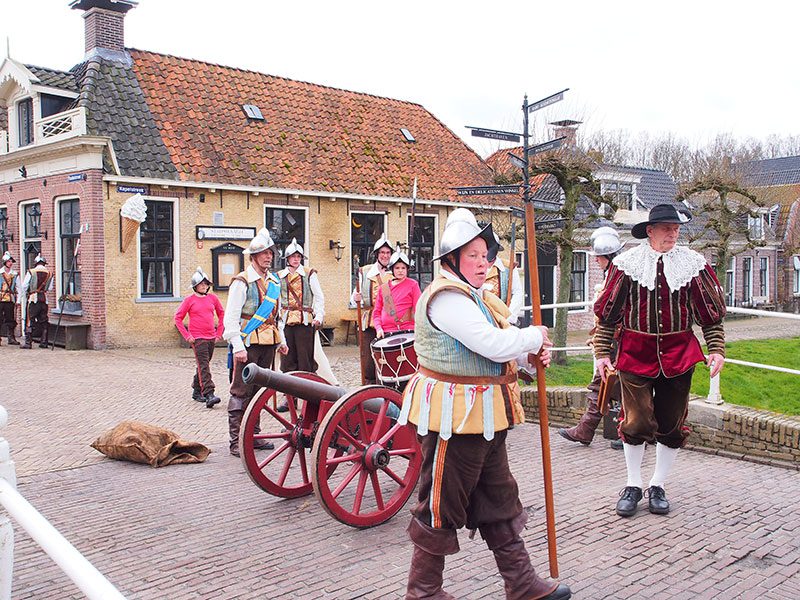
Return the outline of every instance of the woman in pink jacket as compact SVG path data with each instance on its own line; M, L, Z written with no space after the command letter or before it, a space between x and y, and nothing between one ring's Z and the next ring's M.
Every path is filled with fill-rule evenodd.
M377 337L381 339L385 334L400 331L414 331L414 314L417 302L421 294L417 281L408 277L408 270L411 264L407 255L398 248L392 255L389 262L389 268L393 275L393 279L381 286L375 301L374 318Z

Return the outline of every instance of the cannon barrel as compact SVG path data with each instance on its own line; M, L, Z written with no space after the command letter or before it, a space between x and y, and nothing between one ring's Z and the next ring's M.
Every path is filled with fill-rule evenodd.
M324 400L335 402L349 391L340 387L322 383L286 374L269 369L260 367L253 362L245 366L242 373L243 381L249 385L253 384L275 390L316 404Z

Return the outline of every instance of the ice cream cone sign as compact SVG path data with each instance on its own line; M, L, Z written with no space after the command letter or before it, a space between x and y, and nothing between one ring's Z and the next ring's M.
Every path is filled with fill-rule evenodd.
M130 244L134 239L142 222L146 219L147 208L144 199L141 194L137 193L126 200L121 209L121 237L120 248L123 253L127 250Z

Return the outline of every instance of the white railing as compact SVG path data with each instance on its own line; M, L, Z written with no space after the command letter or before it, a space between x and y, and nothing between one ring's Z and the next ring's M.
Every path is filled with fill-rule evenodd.
M86 134L86 114L84 106L77 108L63 112L35 121L35 143L42 143L54 141L66 138Z
M0 436L0 504L8 513L54 561L62 570L90 600L125 600L124 596L16 490L16 477L14 463L10 458L9 443ZM0 515L0 600L11 600L12 581L14 536L10 520L4 515ZM0 429L7 424L7 411L0 405Z

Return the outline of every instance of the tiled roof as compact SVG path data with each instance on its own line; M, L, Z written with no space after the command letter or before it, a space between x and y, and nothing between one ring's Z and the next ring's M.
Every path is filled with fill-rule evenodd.
M744 174L745 182L752 187L764 187L800 184L800 156L785 157L752 161L735 165Z
M177 172L169 154L132 68L120 63L101 59L94 59L73 69L82 83L79 103L87 108L87 126L89 134L108 136L112 138L114 149L122 174L135 176L178 180Z
M201 62L131 49L138 88L126 81L124 90L111 86L122 100L134 98L136 106L131 114L123 102L99 97L108 111L119 110L130 120L140 118L145 102L181 181L199 181L379 196L409 197L414 177L418 177L418 196L425 199L458 199L452 187L492 184L492 170L452 132L423 107L413 103L354 92ZM247 103L258 106L264 117L263 121L248 120L242 107ZM407 128L417 140L413 143L407 142L399 128ZM131 138L132 146L140 145L139 128ZM149 124L143 132L153 133Z
M639 182L636 186L636 194L647 209L651 208L658 204L676 204L675 199L678 192L677 185L669 174L661 170L638 167L603 164L601 167L607 170L640 176Z
M74 92L78 92L78 84L74 72L66 72L53 69L29 65L24 66L33 73L39 80L40 84L46 86Z

